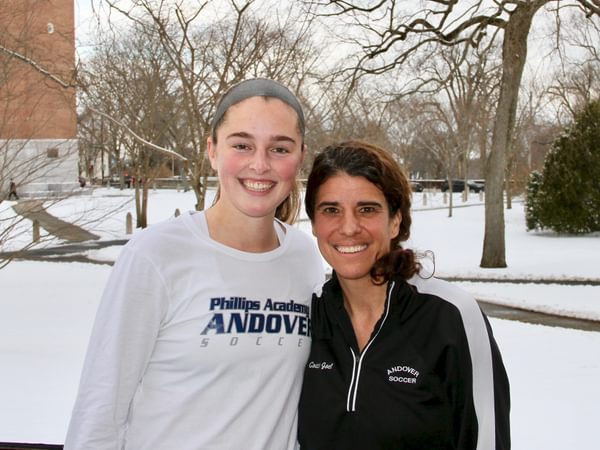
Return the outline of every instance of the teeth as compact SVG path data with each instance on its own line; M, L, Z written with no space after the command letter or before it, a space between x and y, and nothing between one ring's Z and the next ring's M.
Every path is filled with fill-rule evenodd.
M356 253L365 250L368 246L363 244L364 245L344 246L335 246L336 250L341 253L347 254Z
M272 182L267 182L247 181L247 180L243 182L244 186L250 190L261 192L263 192L268 190L275 184Z

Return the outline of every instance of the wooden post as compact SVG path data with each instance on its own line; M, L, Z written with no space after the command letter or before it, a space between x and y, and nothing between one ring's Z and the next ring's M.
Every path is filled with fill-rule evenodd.
M132 214L129 212L128 211L126 218L126 234L132 234L133 229L132 222Z
M38 220L36 219L37 220L33 220L33 242L39 242L40 238L40 225Z

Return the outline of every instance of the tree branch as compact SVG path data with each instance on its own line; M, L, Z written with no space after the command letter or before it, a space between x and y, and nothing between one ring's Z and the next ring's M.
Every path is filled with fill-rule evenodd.
M17 52L0 45L0 51L9 55L27 64L39 73L51 80L55 82L64 88L73 88L77 85L66 82L43 67L34 60L23 55Z
M143 145L166 155L172 157L176 158L182 161L188 161L188 159L182 155L173 151L157 145L150 142L144 139L138 135L134 132L126 125L109 115L90 106L88 107L91 111L102 116L106 118L116 125L124 130L129 134L139 143Z

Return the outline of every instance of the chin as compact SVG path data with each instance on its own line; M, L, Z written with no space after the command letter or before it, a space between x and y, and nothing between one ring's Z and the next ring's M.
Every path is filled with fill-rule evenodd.
M365 272L366 271L350 271L338 270L334 268L335 271L339 279L350 280L360 280L365 278L369 278L370 280L370 270Z

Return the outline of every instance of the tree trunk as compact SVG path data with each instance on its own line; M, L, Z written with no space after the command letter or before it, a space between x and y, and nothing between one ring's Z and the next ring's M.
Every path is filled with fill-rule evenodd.
M533 17L539 8L545 4L548 0L538 0L531 2L524 2L515 8L508 21L504 33L502 56L502 66L503 70L498 104L491 148L486 164L485 228L482 256L480 266L486 268L502 268L507 266L505 252L505 230L503 192L507 150L511 141L510 137L514 125L520 84L527 53L527 40Z
M140 171L136 169L135 174L136 175L132 178L132 182L134 187L135 197L136 219L136 228L143 228L141 220L141 205L140 182L139 184L140 176Z
M205 204L206 194L208 186L208 172L210 169L210 165L203 160L208 160L208 157L201 156L203 161L197 161L193 173L192 182L192 186L196 196L196 203L195 208L198 212L205 209Z
M513 151L510 151L508 158L507 167L505 179L506 203L506 209L508 210L512 209L512 200L513 192L511 179L513 178L514 162L515 156ZM513 149L514 151L514 140L513 142Z
M200 211L205 209L205 199L207 188L207 181L205 176L203 183L203 179L195 174L195 176L192 182L192 187L194 191L196 198L195 210Z
M148 225L147 215L148 203L148 192L149 180L143 180L143 183L141 187L142 191L141 207L140 226L142 228L146 228Z
M446 177L448 183L449 189L448 188L449 198L448 217L452 217L453 215L453 185L451 176L448 173Z

